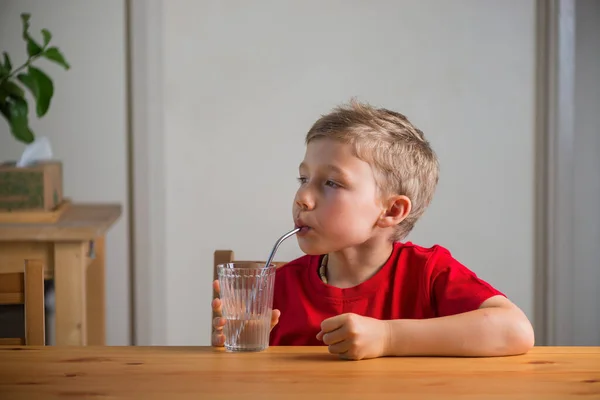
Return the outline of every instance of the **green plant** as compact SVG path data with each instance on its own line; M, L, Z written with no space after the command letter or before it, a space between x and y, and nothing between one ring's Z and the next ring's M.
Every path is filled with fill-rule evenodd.
M33 142L35 138L33 133L29 126L29 109L27 100L25 96L25 92L19 83L30 91L36 102L36 114L38 118L43 117L48 111L54 92L53 82L48 75L38 68L31 66L33 62L41 57L56 63L68 70L70 66L58 48L49 46L52 36L48 29L42 29L43 45L38 44L29 34L30 14L24 12L21 17L23 27L22 36L26 43L28 57L27 61L17 68L13 69L10 57L7 52L3 52L3 61L0 59L0 112L8 122L11 132L16 139L27 144Z

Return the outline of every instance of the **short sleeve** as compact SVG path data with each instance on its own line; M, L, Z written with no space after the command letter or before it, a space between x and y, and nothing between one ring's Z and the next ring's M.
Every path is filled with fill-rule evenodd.
M491 297L498 295L504 296L505 295L480 278L473 272L452 257L449 253L446 253L438 259L437 272L433 277L432 289L431 293L436 309L437 316L445 316L458 314L478 309L483 302Z

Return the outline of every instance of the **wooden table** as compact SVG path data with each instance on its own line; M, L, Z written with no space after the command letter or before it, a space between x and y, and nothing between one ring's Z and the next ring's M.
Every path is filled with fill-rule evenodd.
M73 204L68 208L57 222L41 224L33 223L0 223L0 272L15 272L22 271L25 258L42 260L45 266L45 279L54 279L56 311L55 315L56 345L105 345L105 235L108 230L121 215L121 206L110 204Z
M273 347L262 353L226 353L221 349L197 347L95 347L0 348L0 398L4 400L15 399L168 399L237 399L304 399L331 398L340 400L357 399L477 399L554 399L559 400L600 398L600 348L534 348L528 355L501 358L388 358L358 361L343 361L328 353L325 347Z

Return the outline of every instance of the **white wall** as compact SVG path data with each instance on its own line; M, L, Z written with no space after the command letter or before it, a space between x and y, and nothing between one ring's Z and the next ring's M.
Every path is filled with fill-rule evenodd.
M406 113L428 136L441 160L441 181L437 197L410 239L422 245L441 244L450 248L456 257L508 295L533 319L534 179L535 1L529 0L381 1L377 2L345 1L262 2L173 0L163 2L162 34L157 44L163 53L160 87L164 92L164 183L166 196L164 200L165 242L149 245L162 247L165 259L167 344L209 344L212 255L215 248L233 248L240 258L265 259L276 239L291 227L291 204L296 185L297 166L303 155L303 137L312 122L321 114L352 96ZM283 244L277 258L285 260L301 255L293 239Z
M56 157L64 162L64 194L78 202L119 202L124 206L123 215L107 236L106 284L107 288L107 343L116 345L129 344L130 323L128 265L129 261L128 228L127 138L125 16L124 0L1 0L0 5L0 50L9 51L14 64L20 65L26 58L25 45L21 38L20 12L32 13L31 33L39 39L41 28L48 28L54 36L53 43L60 47L73 68L68 71L44 61L38 64L54 79L55 95L49 112L41 121L33 117L32 127L37 135L46 135L51 139ZM16 160L24 148L12 138L7 125L2 118L0 122L0 160Z
M573 337L571 345L600 345L600 292L597 288L600 284L600 63L600 2L595 0L576 0L575 5L576 28L575 33L575 96L574 175L574 205L573 237L574 249L573 284L573 312L571 317Z

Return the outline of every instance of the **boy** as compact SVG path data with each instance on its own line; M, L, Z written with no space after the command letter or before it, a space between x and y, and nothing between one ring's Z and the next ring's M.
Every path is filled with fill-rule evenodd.
M430 203L438 180L438 159L421 132L401 114L352 101L349 107L341 107L317 120L306 136L306 155L299 169L299 187L293 206L294 223L302 229L297 235L299 246L306 255L277 269L270 345L327 345L330 353L354 360L386 356L500 356L526 353L534 344L533 328L524 313L501 293L453 258L448 250L440 246L425 248L401 240L408 234ZM218 317L213 322L213 345L220 346L225 342L222 330L225 320ZM221 301L216 298L211 306L220 313Z

